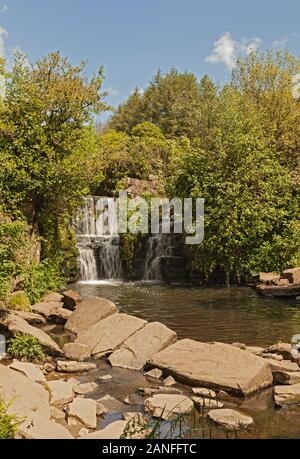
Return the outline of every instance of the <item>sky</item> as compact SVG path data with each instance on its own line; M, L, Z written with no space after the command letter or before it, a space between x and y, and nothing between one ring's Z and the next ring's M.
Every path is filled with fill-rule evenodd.
M300 0L226 0L46 0L0 0L0 53L10 61L15 49L20 49L33 61L52 51L60 50L75 65L82 59L88 59L87 71L90 76L103 64L106 76L105 87L109 94L107 102L114 107L125 100L135 87L144 88L159 67L163 72L175 66L180 71L194 72L198 77L208 74L216 81L222 83L228 79L239 55L245 55L254 49L288 48L293 53L300 54Z

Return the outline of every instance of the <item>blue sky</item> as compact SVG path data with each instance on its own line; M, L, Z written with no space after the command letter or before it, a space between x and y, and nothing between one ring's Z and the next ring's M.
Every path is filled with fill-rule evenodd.
M105 66L106 80L105 86L109 93L108 103L116 105L125 99L135 86L143 88L158 68L166 70L173 66L182 71L190 71L199 76L208 73L214 80L222 82L228 78L237 55L246 53L255 48L287 47L294 53L300 53L300 0L253 0L249 1L231 0L42 0L0 0L0 52L10 58L14 49L19 47L32 61L51 51L59 50L75 64L81 59L88 59L88 72L92 73L101 65Z

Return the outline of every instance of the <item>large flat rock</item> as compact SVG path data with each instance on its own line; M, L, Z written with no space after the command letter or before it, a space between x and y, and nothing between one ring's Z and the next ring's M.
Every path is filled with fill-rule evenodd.
M258 293L259 293L266 296L285 297L297 297L300 293L300 284L289 284L291 285L281 286L275 286L259 285L257 288Z
M299 405L300 403L300 384L295 384L293 385L289 385L275 386L274 391L274 396L275 404L282 407L286 406Z
M32 440L70 440L74 438L69 432L68 430L61 425L55 422L37 415L33 414L30 419L30 423L26 420L20 427L19 432L22 438Z
M187 414L191 412L193 408L193 401L188 397L184 395L161 394L157 394L152 397L145 400L145 410L151 413L152 416L156 418L161 418L166 420L174 418L177 415Z
M62 356L63 354L62 350L59 347L50 337L50 336L43 331L35 327L30 325L23 319L12 312L5 311L5 312L0 311L0 332L2 327L3 328L9 331L14 336L18 334L25 335L30 335L36 338L41 344L47 352L55 356Z
M83 300L77 306L75 311L68 320L65 326L66 330L73 333L77 335L84 332L89 329L95 324L100 321L118 312L115 305L107 299L94 297Z
M127 421L119 420L120 421L113 422L103 429L95 432L89 433L81 437L81 439L110 439L108 440L116 439L120 439L124 432L128 423Z
M98 322L78 335L76 342L82 344L84 344L90 347L92 355L100 358L111 353L116 349L126 340L138 330L145 326L147 322L137 317L125 314L115 314L107 318Z
M225 390L240 395L246 396L272 384L273 378L269 365L265 360L247 351L242 350L234 346L221 343L203 343L187 339L178 342L155 355L149 362L152 366L162 369L175 376L177 380L195 386L197 385L209 388L215 388Z
M115 351L110 357L109 360L112 366L123 367L123 368L139 370L143 368L147 361L158 352L173 344L177 339L176 333L168 328L164 325L158 322L150 323L146 325L127 339L120 348Z

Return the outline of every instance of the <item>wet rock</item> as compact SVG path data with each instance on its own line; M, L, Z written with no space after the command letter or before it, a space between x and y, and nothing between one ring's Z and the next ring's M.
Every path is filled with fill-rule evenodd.
M277 343L277 344L270 346L266 349L266 353L281 355L285 360L293 360L292 351L292 344L288 343Z
M263 272L259 274L259 283L263 284L272 285L276 285L277 283L280 279L280 275L272 273L265 273Z
M274 389L274 396L275 404L280 407L296 405L300 404L300 384L297 384L293 385L289 385L275 386Z
M224 404L221 402L217 400L209 398L201 397L193 397L191 398L197 408L202 410L209 409L219 408L223 408Z
M91 329L93 328L93 325L112 315L117 313L117 309L115 305L108 300L101 298L96 297L92 297L84 300L80 302L77 306L75 310L67 322L65 326L66 330L75 334L78 335L82 333L85 334ZM82 341L78 341L78 342L89 345L90 344Z
M22 425L19 432L24 439L39 440L45 440L49 439L53 440L68 439L73 439L74 437L69 433L67 429L53 421L44 418L37 415L33 415L30 419L31 422L25 421Z
M74 361L83 362L89 359L91 355L90 349L89 346L83 345L85 344L75 343L68 343L63 347L63 351L64 353L66 358Z
M284 297L295 297L299 295L300 293L300 285L295 284L288 284L290 285L282 286L271 286L261 285L257 287L257 292L265 296Z
M63 300L63 295L62 295L58 293L55 292L47 294L42 298L42 302L51 302L49 303L56 302L62 302Z
M84 362L70 361L57 361L57 366L56 368L58 372L69 373L76 373L89 371L97 369L97 365L93 363Z
M176 385L176 382L172 376L167 377L164 381L163 384L166 387L171 387Z
M216 397L216 392L212 390L205 388L193 388L192 391L194 395L201 397L203 397L215 399Z
M284 271L282 275L282 278L288 280L290 284L300 284L300 267L297 268L291 269L289 269Z
M89 382L91 383L84 383L73 386L73 391L78 395L84 395L93 392L98 389L99 386L95 383L93 382Z
M237 411L230 409L218 409L216 410L211 410L208 414L208 418L217 424L222 426L229 430L239 430L247 428L253 425L253 419L249 416L247 416Z
M29 324L34 326L37 325L41 325L46 324L46 319L42 316L38 314L24 311L15 311L16 316L17 316L24 320Z
M95 429L97 426L97 414L96 416L97 405L96 401L91 399L77 398L69 405L68 412L68 418L74 418L78 420L83 424L91 429Z
M0 313L0 325L9 331L14 336L18 334L25 335L30 335L36 338L42 345L49 354L56 356L61 356L64 354L59 347L50 337L50 336L41 330L28 324L27 322L16 315L12 312L7 312L2 315Z
M144 372L144 376L149 377L156 379L161 379L163 375L163 372L161 370L157 369L154 369L149 371L145 373Z
M90 433L81 437L83 439L107 439L111 440L116 439L120 439L123 434L125 429L127 425L127 421L117 421L108 425L108 426L101 430L95 431L97 432Z
M105 407L102 403L97 402L97 406L96 411L97 416L100 417L106 415L108 413L108 409L106 408Z
M109 358L111 365L124 368L139 370L141 370L148 360L158 352L175 342L177 339L177 334L164 325L158 322L150 323L146 325L140 330L126 340Z
M60 309L62 309L63 304L59 302L42 302L36 304L32 306L32 310L33 312L41 315L48 320L49 316L53 313L54 313Z
M21 362L14 360L12 364L8 366L11 369L20 372L32 380L41 383L46 382L46 379L39 366L31 363L27 363Z
M71 290L67 290L69 291L63 292L63 298L64 308L74 311L77 305L80 301L81 300L81 296L78 292Z
M272 372L281 372L279 371L288 372L297 372L299 371L299 367L296 363L292 362L284 361L279 361L271 359L265 359L265 360L269 365Z
M98 380L102 383L104 383L111 382L113 378L111 375L107 374L108 375L99 376Z
M73 401L74 397L73 386L73 382L66 382L58 380L59 381L50 381L48 382L48 386L50 393L50 399L51 405L64 405L69 403Z
M203 343L186 339L178 342L155 355L148 363L162 369L175 376L177 380L188 384L230 391L242 395L248 395L271 385L273 380L272 374L268 363L263 359L247 351L243 351L231 345L220 343Z
M109 317L97 323L84 332L80 333L76 341L77 342L88 345L90 347L92 355L98 358L103 357L111 353L121 345L125 341L138 330L143 327L144 327L147 322L134 316L123 314L114 314Z
M193 408L193 404L192 400L188 397L181 395L156 394L152 397L147 399L144 404L146 411L150 412L153 417L158 418L162 418L166 420L174 418L174 416L181 414L186 414L191 412Z
M96 401L101 404L109 411L116 411L120 409L124 406L120 401L109 395L107 395Z
M300 384L300 371L296 372L290 372L282 371L276 372L276 370L273 374L274 382L281 384L289 385Z

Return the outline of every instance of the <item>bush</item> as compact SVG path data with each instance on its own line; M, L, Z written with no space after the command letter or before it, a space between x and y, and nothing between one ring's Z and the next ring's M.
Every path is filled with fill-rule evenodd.
M11 294L8 300L8 308L12 310L19 311L31 311L31 306L27 295L26 292L20 291Z
M60 288L64 281L64 277L61 271L61 260L55 261L44 260L40 263L32 263L28 268L24 275L23 287L27 294L31 303L33 304L37 302L41 299L43 295L50 292L55 291Z
M22 419L15 415L9 415L7 411L11 403L7 404L0 400L0 440L5 440L14 439L18 430L19 425L25 420L23 419Z
M39 341L35 338L29 335L19 335L14 338L10 340L8 348L8 354L12 357L22 361L30 362L41 363L45 362L48 358L48 357L44 351L42 346Z

